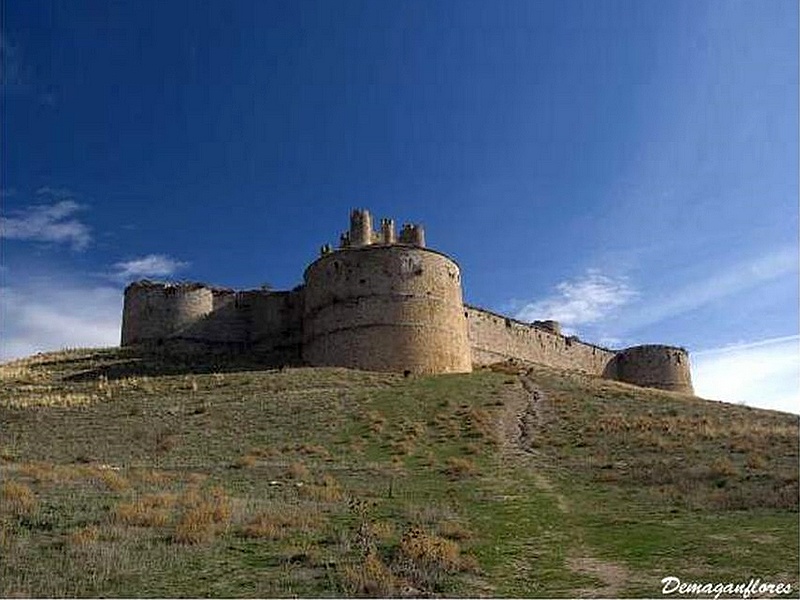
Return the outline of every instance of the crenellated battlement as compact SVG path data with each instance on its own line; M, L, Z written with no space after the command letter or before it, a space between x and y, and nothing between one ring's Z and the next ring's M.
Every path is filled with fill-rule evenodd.
M305 270L303 285L290 291L236 290L192 282L167 283L144 280L129 284L124 291L121 345L161 346L186 352L228 351L253 353L270 366L290 365L337 366L374 370L426 373L467 372L476 366L509 360L529 361L649 387L692 394L691 376L688 353L684 349L660 345L637 346L616 351L583 342L574 336L563 336L559 322L545 319L528 323L463 304L460 267L451 257L426 247L423 227L405 223L398 234L393 219L382 218L376 231L369 211L360 208L351 211L349 229L341 234L337 250L327 243L320 247L320 257Z
M425 241L424 230L420 224L404 224L398 237L395 228L395 221L390 218L382 218L379 223L379 229L373 231L373 223L371 214L365 209L352 209L350 216L350 228L340 235L339 249L344 249L375 245L382 245L401 244L425 247ZM321 255L330 252L330 246L326 245L321 248Z

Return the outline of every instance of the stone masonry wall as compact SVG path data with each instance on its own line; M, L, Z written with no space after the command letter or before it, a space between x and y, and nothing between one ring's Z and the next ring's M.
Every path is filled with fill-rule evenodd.
M472 360L475 365L484 365L511 359L524 360L561 368L577 370L596 375L603 375L609 362L614 358L616 352L568 337L475 307L465 306L468 324L469 340L472 352Z
M300 364L302 359L302 326L304 289L293 291L271 292L253 291L243 292L243 299L249 308L250 318L249 343L252 350L262 356L269 357L270 364L289 365Z
M198 324L213 311L214 298L211 289L199 284L159 284L144 281L132 284L125 289L121 342L123 346L132 344L156 342L170 336L188 339L201 338L203 334L198 329Z
M310 265L305 274L305 302L303 346L304 358L308 364L346 366L371 370L409 371L422 373L467 372L471 370L471 360L461 293L460 269L452 259L438 252L408 246L393 245L346 249L324 256Z
M644 345L628 348L618 353L614 359L609 365L606 372L607 377L645 387L651 387L689 394L693 393L690 366L688 353L682 348L660 345Z
M169 347L182 352L227 350L253 352L262 357L267 364L299 364L301 359L302 309L302 290L289 292L241 291L206 286L202 284L168 284L143 281L132 284L126 288L123 314L122 345L145 344Z

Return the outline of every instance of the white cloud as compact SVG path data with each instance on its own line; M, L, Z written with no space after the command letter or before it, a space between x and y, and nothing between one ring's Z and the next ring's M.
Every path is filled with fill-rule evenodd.
M72 200L63 199L53 204L30 206L24 210L12 214L12 216L0 218L0 232L3 238L29 241L59 243L67 243L77 250L81 250L87 247L91 240L89 227L77 219L69 217L85 208ZM52 195L53 190L44 189L36 193L44 195Z
M691 357L694 389L698 396L731 402L741 402L751 406L800 413L800 335L792 335L692 353Z
M517 312L516 317L522 320L529 321L540 319L551 319L556 320L566 327L595 323L606 318L617 309L627 304L638 295L625 278L613 278L603 274L596 270L589 270L583 277L559 283L554 294L541 300L526 304Z
M56 350L68 347L85 347L114 346L119 344L122 306L122 290L114 287L87 285L52 279L37 279L18 285L0 288L2 320L2 330L0 334L0 361L26 356L38 352Z
M170 276L182 269L187 267L189 263L176 260L164 255L153 254L123 262L119 262L114 265L115 271L114 278L122 280L127 280L144 277L165 277Z
M634 330L702 307L715 301L752 288L771 280L795 274L798 269L797 247L784 247L758 257L743 261L724 270L695 281L642 305L640 309L626 314L622 325L625 330Z

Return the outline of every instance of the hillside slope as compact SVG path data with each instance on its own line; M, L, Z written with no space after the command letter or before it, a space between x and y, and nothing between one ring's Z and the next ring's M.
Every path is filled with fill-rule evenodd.
M118 350L86 350L39 356L0 366L0 596L389 596L660 596L662 577L675 576L685 581L746 582L752 577L798 586L798 418L792 415L712 402L539 367L500 367L464 375L415 377L334 369L265 370L242 361L193 364Z

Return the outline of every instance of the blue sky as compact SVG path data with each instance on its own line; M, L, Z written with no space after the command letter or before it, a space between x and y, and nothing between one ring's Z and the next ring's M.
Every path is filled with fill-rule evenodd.
M800 411L798 325L798 9L795 1L614 0L489 2L181 1L102 2L43 0L7 0L3 5L2 234L2 359L65 346L110 345L118 342L122 287L138 277L198 280L234 287L294 287L323 242L336 242L352 207L425 225L429 245L453 255L463 267L466 300L525 319L555 317L584 339L614 347L656 342L686 346L692 354L696 391L706 397Z

